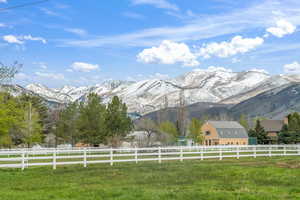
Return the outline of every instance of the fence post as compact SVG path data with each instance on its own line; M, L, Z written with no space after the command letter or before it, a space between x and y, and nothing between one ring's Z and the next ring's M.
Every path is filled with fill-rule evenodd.
M269 147L269 157L273 156L272 155L271 148L273 147Z
M298 155L300 155L300 145L295 146L297 147L298 151Z
M284 148L284 155L286 155L286 146L282 147Z
M183 149L181 145L180 150L180 160L182 163L183 159Z
M86 169L87 165L87 151L85 147L84 152L84 166Z
M158 147L158 155L159 163L161 163L161 147Z
M204 151L204 147L201 148L201 152L200 157L201 155L201 160L205 159L203 157Z
M222 148L220 146L219 151L220 151L219 156L219 160L222 160Z
M25 158L26 164L26 168L30 167L29 166L29 152L26 152L26 160Z
M254 158L256 158L256 146L254 146Z
M113 151L111 147L110 152L110 165L113 166Z
M25 168L25 154L23 150L22 152L22 170L26 169Z
M54 149L53 154L53 170L57 169L56 168L56 149Z
M239 147L237 147L237 158L238 160L240 156L239 155Z
M138 151L136 146L135 148L135 159L136 165L138 162Z

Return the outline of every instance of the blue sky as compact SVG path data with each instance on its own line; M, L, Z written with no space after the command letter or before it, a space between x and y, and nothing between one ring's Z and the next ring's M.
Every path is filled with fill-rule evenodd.
M205 69L211 66L228 68L234 71L241 71L253 69L263 69L271 74L300 73L300 35L297 27L300 23L300 2L296 0L200 0L113 0L109 1L91 0L52 0L36 5L8 10L1 9L25 3L21 0L0 0L0 61L5 64L10 64L17 60L24 65L21 73L16 77L16 82L23 85L34 82L44 84L50 87L60 87L64 85L93 85L108 79L137 80L152 78L163 78L174 77L196 69Z

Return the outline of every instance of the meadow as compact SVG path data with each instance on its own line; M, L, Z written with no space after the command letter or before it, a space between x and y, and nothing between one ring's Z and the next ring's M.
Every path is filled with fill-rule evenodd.
M22 171L19 169L0 169L0 200L100 200L104 199L129 200L137 199L141 200L160 199L160 200L171 199L179 200L186 199L190 200L207 199L215 200L234 199L300 199L300 157L292 156L294 157L281 157L271 158L267 157L232 159L228 158L221 161L217 160L185 160L184 162L176 161L164 162L160 164L156 162L126 163L118 163L111 166L108 164L99 164L89 165L87 169L80 166L59 166L55 171L50 167L32 167Z

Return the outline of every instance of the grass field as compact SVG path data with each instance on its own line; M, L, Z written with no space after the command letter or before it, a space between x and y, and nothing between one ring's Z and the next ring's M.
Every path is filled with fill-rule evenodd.
M263 199L267 200L272 199L300 199L300 157L279 157L277 158L244 158L239 160L233 159L226 159L222 161L214 160L194 161L186 161L182 162L177 161L167 162L160 164L152 162L134 163L120 163L111 167L107 164L102 164L92 165L87 168L80 166L60 166L54 171L49 167L30 168L23 171L16 169L0 169L0 200L93 200L110 199L127 200L136 199L140 200L147 199L176 199L181 200L218 199L222 200L227 199Z

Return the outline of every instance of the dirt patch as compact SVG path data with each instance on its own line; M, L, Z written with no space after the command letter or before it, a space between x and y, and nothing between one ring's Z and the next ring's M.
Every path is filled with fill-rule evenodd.
M289 168L293 169L300 168L300 162L280 162L276 163L276 166L283 168Z

